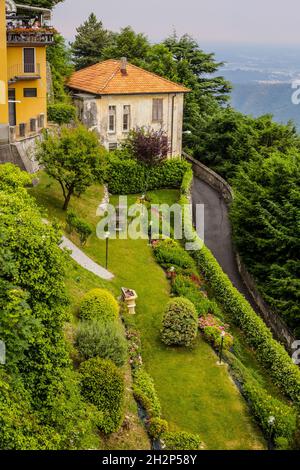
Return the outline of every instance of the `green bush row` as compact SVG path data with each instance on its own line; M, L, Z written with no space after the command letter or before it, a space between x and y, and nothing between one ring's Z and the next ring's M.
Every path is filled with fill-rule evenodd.
M148 373L143 368L139 368L139 369L135 371L133 377L134 381L133 386L133 391L135 398L143 407L146 411L148 416L151 418L159 418L161 414L161 409L160 402L155 389L154 383L152 379Z
M194 261L188 253L175 241L171 239L167 239L159 242L154 248L154 254L157 261L163 268L167 269L171 267L175 267L177 273L190 274L196 274L196 266Z
M55 123L60 125L64 124L68 124L75 120L76 118L76 109L73 105L65 103L56 103L52 104L48 104L47 111L48 116L48 120Z
M88 239L93 232L93 229L90 224L89 224L82 219L77 216L75 212L70 210L67 214L66 219L68 233L72 233L74 229L75 231L78 235L79 236L81 245L84 246L86 243Z
M182 431L177 432L167 432L162 435L161 440L168 450L199 450L202 448L202 444L200 436Z
M246 340L249 345L256 350L256 355L261 364L264 366L275 382L287 396L291 398L295 403L300 404L300 371L298 367L294 365L289 355L283 346L273 339L271 332L260 317L255 312L243 296L232 284L228 277L223 271L211 252L202 242L193 229L191 219L189 224L190 230L187 240L197 238L200 249L193 252L193 256L200 271L205 277L213 290L217 300L231 317L234 323L243 331ZM187 202L187 196L181 196L181 203L186 214L184 206ZM188 220L188 213L184 216ZM192 179L190 179L190 188L192 183ZM189 183L185 182L187 188Z
M231 373L236 381L240 384L242 393L247 400L250 407L256 419L268 439L270 435L270 428L268 424L268 420L271 415L275 417L273 432L273 439L277 448L290 448L293 443L297 426L297 409L279 399L273 397L264 389L262 384L257 380L257 376L250 372L234 354L228 351L224 351L225 360L229 364Z
M153 167L149 167L140 163L133 159L127 158L121 158L116 154L109 154L106 171L106 181L108 185L110 193L115 194L131 194L142 193L150 190L166 188L179 188L181 184L184 175L189 166L188 163L178 158L167 160L160 165Z

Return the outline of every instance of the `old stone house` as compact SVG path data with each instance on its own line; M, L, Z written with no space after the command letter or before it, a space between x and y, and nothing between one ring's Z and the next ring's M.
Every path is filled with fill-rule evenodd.
M158 130L163 129L168 135L171 156L180 155L182 150L182 133L184 94L190 91L183 86L128 63L124 57L122 60L107 60L76 72L69 78L68 85L72 91L79 118L88 128L97 132L102 143L108 150L114 150L126 137L131 129L138 127L148 127Z

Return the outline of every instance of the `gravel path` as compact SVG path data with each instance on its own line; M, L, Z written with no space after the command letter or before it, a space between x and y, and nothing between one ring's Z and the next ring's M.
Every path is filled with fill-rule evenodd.
M90 258L81 250L66 237L64 235L62 238L62 242L60 245L61 249L66 248L71 251L70 257L75 261L81 266L85 269L91 272L97 276L103 279L108 280L112 280L114 277L114 275L95 262Z

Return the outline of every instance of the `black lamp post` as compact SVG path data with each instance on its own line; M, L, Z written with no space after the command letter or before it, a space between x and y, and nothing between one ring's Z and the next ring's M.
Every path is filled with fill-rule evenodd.
M151 245L152 237L152 227L153 223L151 220L148 227L148 237L149 245Z
M275 422L276 420L274 416L270 416L268 419L269 430L268 443L268 450L272 450L272 444L273 434Z
M222 364L223 352L224 343L225 333L226 335L225 331L222 331L221 334L221 343L220 350L219 361L220 365Z
M106 232L105 234L106 244L106 269L108 269L108 254L109 240L110 232Z

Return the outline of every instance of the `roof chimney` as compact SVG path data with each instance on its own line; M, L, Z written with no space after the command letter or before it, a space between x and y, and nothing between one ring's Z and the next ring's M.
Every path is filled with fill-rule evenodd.
M126 57L122 57L121 60L121 72L123 75L127 75L127 59Z

